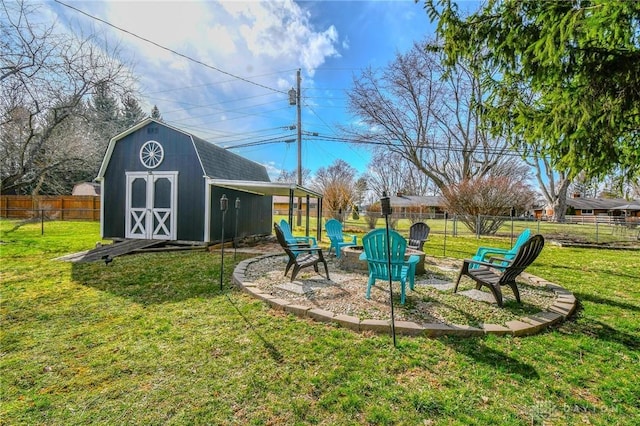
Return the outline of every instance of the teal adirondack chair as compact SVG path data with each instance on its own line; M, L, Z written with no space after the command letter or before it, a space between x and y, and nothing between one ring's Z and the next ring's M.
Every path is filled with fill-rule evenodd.
M407 246L407 241L402 235L393 230L389 230L389 237L391 260L391 272L389 269L387 250L387 233L386 229L382 228L368 232L363 238L364 251L360 257L361 260L366 260L368 264L369 276L366 293L366 299L370 298L371 287L375 285L375 281L379 279L388 281L391 274L391 281L399 281L401 285L401 304L405 304L405 293L406 281L409 280L409 286L412 291L414 287L415 267L420 259L418 255L411 255L407 261L405 261L405 253Z
M349 234L343 234L342 229L343 229L342 225L338 220L334 219L329 219L325 224L325 231L331 243L328 253L330 254L332 249L336 249L335 250L336 259L341 257L341 248L343 247L357 245L357 236ZM344 237L348 237L347 239Z
M284 236L285 240L289 243L297 244L304 243L308 244L312 247L317 247L317 243L316 238L309 236L297 236L299 237L293 235L290 227L288 222L284 219L282 219L279 224Z
M489 262L492 257L499 257L507 261L500 260L496 262L491 262L497 265L493 268L500 270L504 270L511 260L513 260L519 249L529 238L531 232L529 228L526 228L519 236L511 249L507 249L488 247L479 247L476 253L472 258L473 261ZM478 264L473 264L469 267L472 269L476 269L480 267Z

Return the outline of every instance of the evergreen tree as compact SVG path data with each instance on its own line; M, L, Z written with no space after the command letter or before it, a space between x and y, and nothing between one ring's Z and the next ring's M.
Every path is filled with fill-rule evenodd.
M464 17L459 13L457 3L450 0L426 0L425 6L432 20L437 21L440 46L446 54L448 65L455 66L461 58L479 60L495 69L497 78L484 80L489 92L482 106L495 131L505 134L513 143L531 145L542 154L550 157L554 168L573 177L583 170L588 177L601 176L618 169L628 176L640 175L640 15L640 1L579 0L562 1L550 0L490 0L469 16Z
M162 117L158 108L157 105L154 105L151 111L151 118L152 118L159 121L163 121L162 118Z
M124 129L128 129L138 122L144 119L146 116L136 98L130 95L126 95L121 101L123 106L121 123Z
M118 101L113 95L107 84L98 84L90 102L90 120L94 136L107 143L110 138L114 136L122 130L120 107Z

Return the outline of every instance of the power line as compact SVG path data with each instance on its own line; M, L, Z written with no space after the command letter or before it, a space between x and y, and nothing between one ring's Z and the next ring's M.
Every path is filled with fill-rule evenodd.
M232 149L250 147L255 146L272 144L279 143L284 143L288 144L296 142L296 138L292 137L288 139L284 139L281 137L275 137L258 141L250 142L233 146L225 147L225 149Z
M346 143L360 145L388 146L401 147L404 145L398 143L389 143L391 142L372 139L346 138L321 135L316 136L314 135L308 135L313 137L313 140L322 140L341 143ZM427 146L417 146L416 149L427 149L445 151L464 152L468 152L471 150L460 147L453 147L449 145L435 143ZM490 149L483 151L488 154L503 155L507 156L522 157L521 153L516 152L512 150Z
M94 20L98 21L141 40L188 60L239 80L276 92L286 94L286 92L264 85L236 75L194 58L162 45L158 43L138 35L132 32L117 26L107 21L90 14L59 0L53 0L57 3L65 7L69 8Z
M192 89L199 88L221 84L229 83L234 81L237 79L233 78L234 79L215 81L216 82L207 83L196 85L179 87L157 91L151 92L146 93L148 94L155 94L175 91ZM263 77L273 75L277 75L282 74L288 72L294 71L297 69L289 69L285 70L281 70L252 76L254 78L259 77ZM265 96L264 95L256 95L259 96Z
M272 93L261 93L263 94L249 96L241 98L236 98L205 105L196 105L186 108L177 109L169 111L163 111L163 114L170 114L175 112L179 112L202 108L210 108L215 106L220 105L238 102L244 101L250 99L268 96L272 96ZM147 96L147 99L152 99L179 103L183 102L178 102L171 100L164 99ZM254 106L265 105L263 104L253 104L248 107ZM271 101L274 103L283 101L280 99L276 101Z
M314 133L306 133L304 141L322 141L351 144L362 145L387 146L392 145L398 147L402 145L400 145L378 140L335 137L323 135L317 135ZM237 145L225 148L227 149L242 148L248 146L266 145L280 143L290 143L293 141L287 140L282 140L282 138L271 138L245 144ZM445 145L433 144L434 145L417 147L419 149L425 149L444 150L458 152L467 152L470 150L461 148L448 146ZM513 151L503 151L495 149L497 150L490 150L486 153L491 154L519 157L521 157L521 154Z

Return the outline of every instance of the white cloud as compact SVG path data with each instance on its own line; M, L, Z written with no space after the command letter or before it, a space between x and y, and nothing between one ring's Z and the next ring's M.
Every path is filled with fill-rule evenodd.
M310 22L311 18L308 12L292 1L262 2L256 3L222 2L223 7L233 16L237 18L238 29L248 51L253 57L279 61L283 64L300 65L312 76L316 68L323 64L327 57L339 56L339 52L335 46L338 42L338 32L333 25L321 32L315 30Z
M350 47L350 41L348 37L345 37L342 42L342 47L344 50L348 50Z
M103 31L109 40L120 41L123 57L135 63L134 73L138 76L144 105L157 105L164 119L169 123L212 140L230 139L231 135L291 124L295 119L295 108L289 106L286 92L295 85L296 69L302 68L304 87L313 87L315 71L330 57L340 57L341 42L335 21L316 24L310 10L292 0L274 1L141 1L77 2L75 6L126 31L120 31L62 8L78 28L92 25ZM277 177L281 169L272 165L268 166L271 177ZM195 59L190 60L153 44L154 43ZM266 146L259 149L274 151L272 147ZM251 84L237 77L257 83Z
M334 25L318 30L314 27L310 12L291 0L272 2L237 1L141 2L115 2L101 3L101 16L118 27L172 50L176 51L229 73L256 81L254 75L266 76L286 70L305 69L308 84L316 71L329 57L339 57L340 44L338 31ZM224 80L234 79L230 76L222 74L133 36L114 30L115 36L126 41L139 66L143 78L142 85L152 91L159 90L161 85L178 85L189 86L201 81ZM217 88L218 93L224 96L248 94L262 89L236 80L221 84ZM281 90L286 90L295 84L295 71L288 75L275 75L260 79L258 83Z
M227 27L218 23L207 30L206 37L206 42L215 44L217 50L223 55L228 56L236 53L237 51L235 44L234 38L231 32Z
M271 161L263 163L262 164L266 169L271 181L276 181L277 179L280 175L282 171L282 169L277 166L274 161Z

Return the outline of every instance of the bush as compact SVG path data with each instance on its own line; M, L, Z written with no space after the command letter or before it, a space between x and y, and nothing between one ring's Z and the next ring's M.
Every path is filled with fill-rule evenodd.
M365 219L369 229L375 229L378 220L381 216L381 207L379 203L371 205L367 207L365 214Z
M534 192L526 185L509 176L500 176L498 177L486 177L467 180L449 187L443 191L444 206L445 210L456 215L472 232L482 235L494 235L509 216L512 207L516 208L516 213L529 210L535 198Z

